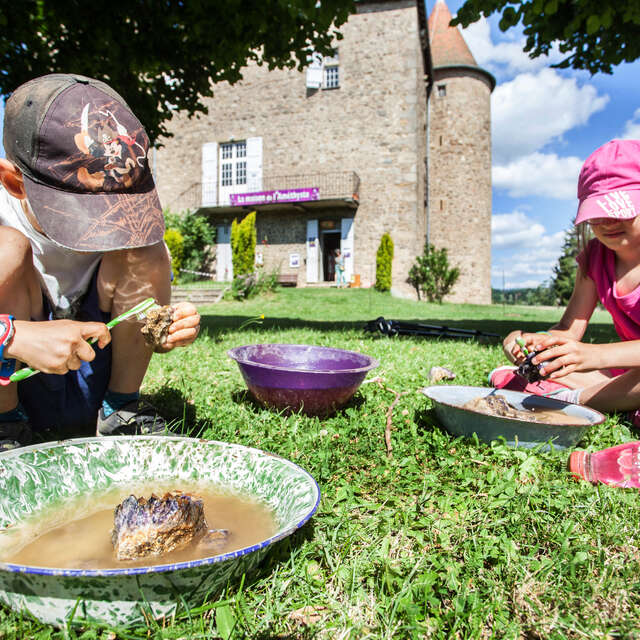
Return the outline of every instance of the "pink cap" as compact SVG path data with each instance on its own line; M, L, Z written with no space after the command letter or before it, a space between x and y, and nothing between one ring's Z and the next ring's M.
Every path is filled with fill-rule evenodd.
M631 219L640 214L640 140L616 140L608 141L589 156L583 165L579 175L577 192L579 203L575 225L595 218Z

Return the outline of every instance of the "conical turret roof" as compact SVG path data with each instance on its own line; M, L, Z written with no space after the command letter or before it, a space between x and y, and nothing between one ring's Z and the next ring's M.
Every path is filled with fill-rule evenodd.
M434 70L440 67L463 66L478 66L462 35L457 27L449 26L452 16L444 0L438 0L428 20L429 37Z

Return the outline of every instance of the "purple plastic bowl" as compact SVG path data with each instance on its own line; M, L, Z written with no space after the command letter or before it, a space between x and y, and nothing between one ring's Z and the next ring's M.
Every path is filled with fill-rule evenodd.
M343 406L354 394L369 371L377 367L379 363L376 359L354 351L308 345L286 344L256 344L237 347L228 351L228 355L237 362L244 379L253 396L264 406L290 412L301 411L307 415L326 416Z

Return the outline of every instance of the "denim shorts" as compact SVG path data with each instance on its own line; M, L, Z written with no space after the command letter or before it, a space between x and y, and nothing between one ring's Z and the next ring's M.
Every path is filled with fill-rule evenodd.
M93 346L97 357L91 362L82 362L80 369L68 372L64 375L40 373L17 383L19 398L35 431L53 430L65 435L95 435L97 416L108 385L111 371L111 343L103 349ZM110 321L110 314L99 310L97 286L97 268L74 319L81 321L91 321L106 322ZM50 303L43 293L43 300L45 317L52 321L53 315Z

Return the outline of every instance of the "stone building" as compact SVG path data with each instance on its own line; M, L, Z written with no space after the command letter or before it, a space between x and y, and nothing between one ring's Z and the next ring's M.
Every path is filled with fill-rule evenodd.
M490 231L491 205L489 99L494 79L478 67L457 29L448 28L449 11L440 0L427 23L423 0L360 1L355 14L340 28L343 35L332 58L315 57L305 72L249 66L235 85L216 84L214 97L206 101L210 113L190 120L178 113L171 122L172 138L166 139L154 157L154 171L162 203L174 212L190 209L204 212L216 227L217 256L216 279L231 279L230 224L253 210L257 210L257 262L267 269L297 277L297 286L333 281L335 249L340 248L345 258L346 277L369 287L375 280L375 257L382 233L389 232L395 244L391 290L398 295L416 295L406 281L409 269L427 241L449 249L450 263L460 265L462 275L450 300L490 303Z

